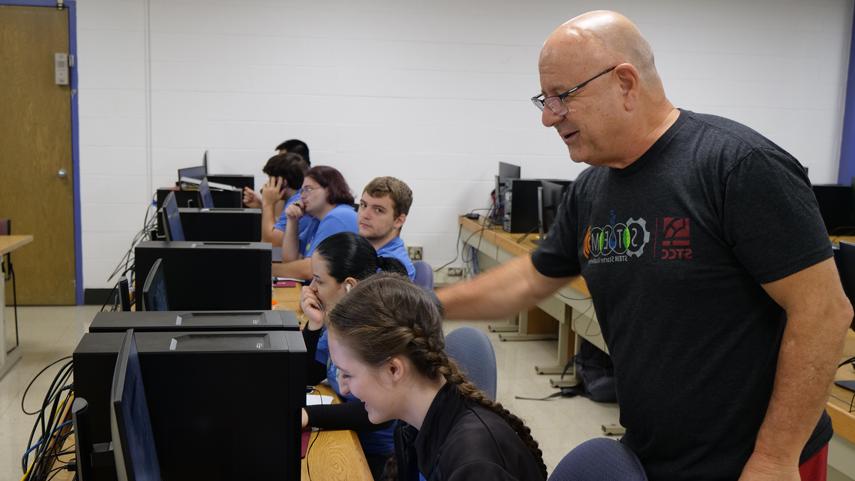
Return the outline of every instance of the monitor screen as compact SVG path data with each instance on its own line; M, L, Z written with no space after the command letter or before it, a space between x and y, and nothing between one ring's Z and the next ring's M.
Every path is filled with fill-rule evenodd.
M160 469L136 345L132 329L127 331L118 355L113 376L110 398L110 413L113 453L115 461L118 481L159 481L161 477Z
M167 240L174 241L184 241L185 238L181 222L176 199L174 191L169 193L164 201L162 209L164 213Z
M207 177L205 177L202 181L199 186L199 192L201 200L201 204L203 208L214 208L214 203Z
M199 166L178 169L178 178L180 183L182 177L185 177L200 180L207 176L207 167L203 165Z
M499 170L498 175L502 182L506 182L510 179L519 179L521 175L521 168L520 166L503 162L499 162Z
M158 258L153 264L146 277L143 289L143 310L148 311L165 311L169 310L166 285L164 264L162 259Z
M832 184L826 185L816 185L815 183L812 187L822 217L829 235L842 235L855 231L855 211L853 199L853 193L855 190L852 186L836 185Z
M570 183L561 183L544 180L541 181L542 189L542 219L544 232L548 232L555 220L557 213L565 194L569 188Z

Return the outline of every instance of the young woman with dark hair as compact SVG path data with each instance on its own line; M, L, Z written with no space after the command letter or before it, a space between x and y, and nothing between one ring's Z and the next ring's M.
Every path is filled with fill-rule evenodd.
M357 216L353 206L354 197L341 173L333 167L325 166L316 166L305 172L300 200L286 207L284 211L287 218L282 244L282 264L273 264L273 275L306 279L311 277L310 265L308 260L319 243L331 235L341 232L357 232ZM312 222L301 230L299 220L305 216L310 216Z
M540 449L522 420L489 398L466 379L445 352L440 312L434 300L427 292L399 276L378 274L355 286L330 312L328 323L330 353L339 369L341 390L357 396L363 401L370 421L375 424L400 419L395 435L395 456L386 467L386 480L412 481L422 474L427 481L505 480L532 481L546 479L546 469Z
M394 423L389 422L376 425L370 422L363 404L355 396L342 393L337 382L336 366L330 361L327 336L324 324L325 315L360 281L380 271L391 272L406 275L406 269L397 259L379 257L368 240L350 232L342 232L329 237L319 244L311 258L312 281L309 286L303 287L301 295L301 307L308 321L302 331L309 359L307 382L312 386L327 377L331 387L346 401L340 404L308 406L303 410L303 427L309 426L327 429L348 429L356 431L375 479L379 480L386 462L393 454L394 443L393 439Z

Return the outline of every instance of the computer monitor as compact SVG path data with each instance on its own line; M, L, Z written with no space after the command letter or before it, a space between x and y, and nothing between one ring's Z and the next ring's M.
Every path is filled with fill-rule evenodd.
M183 177L190 178L200 180L207 176L207 167L204 165L200 166L197 166L179 169L178 170L178 177L179 183Z
M152 427L133 330L128 330L119 351L113 374L110 398L110 418L113 452L116 468L116 473L118 481L160 481L161 475Z
M812 188L823 220L829 235L842 235L855 232L855 188L851 185L843 185L828 184L824 185L813 185Z
M541 209L543 233L548 233L557 215L558 209L571 183L566 181L561 183L549 180L541 180L542 194L542 200Z
M123 311L131 311L131 304L129 283L127 279L123 277L118 284L119 293L121 309Z
M207 176L202 181L199 186L199 191L201 202L203 208L214 208L214 203L209 184Z
M153 264L146 277L143 289L143 310L148 311L169 311L166 283L166 278L164 264L162 258L157 258Z
M499 162L499 169L498 174L500 179L504 182L510 179L519 179L521 175L521 168L520 166L503 162Z
M162 209L164 220L164 225L166 228L166 234L167 240L174 241L184 241L185 238L178 208L174 192L173 192L168 195L164 201Z

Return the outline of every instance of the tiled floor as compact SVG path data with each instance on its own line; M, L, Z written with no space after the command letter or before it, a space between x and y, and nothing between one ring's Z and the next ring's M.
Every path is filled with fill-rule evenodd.
M601 435L601 424L617 423L618 411L615 405L601 405L582 398L563 399L541 402L514 399L514 396L542 397L555 392L550 388L547 377L535 375L533 366L537 364L549 364L554 361L555 342L500 342L496 334L489 334L496 351L498 367L498 398L505 406L525 420L543 449L545 462L551 471L564 454L581 441ZM78 307L27 307L19 310L23 359L0 382L0 480L16 480L21 478L21 458L35 418L21 413L21 396L28 383L36 373L49 363L71 353L100 306L82 306ZM33 385L27 400L28 410L33 410L41 400L56 370L52 368ZM446 322L448 331L465 324L486 330L487 322Z

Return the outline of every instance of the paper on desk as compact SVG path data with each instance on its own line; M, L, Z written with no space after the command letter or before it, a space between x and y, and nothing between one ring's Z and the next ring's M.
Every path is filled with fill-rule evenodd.
M310 394L306 394L306 406L319 405L327 405L332 404L333 398L334 397L326 395Z

